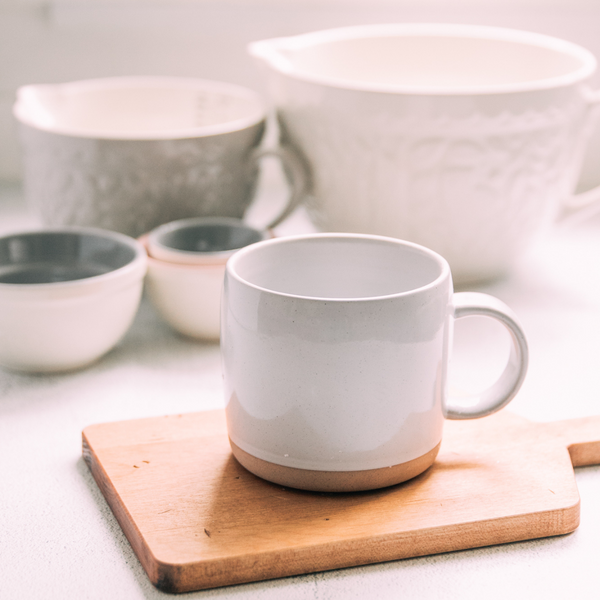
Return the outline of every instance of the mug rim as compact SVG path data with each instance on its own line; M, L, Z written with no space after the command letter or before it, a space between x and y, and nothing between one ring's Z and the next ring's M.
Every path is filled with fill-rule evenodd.
M118 76L112 77L85 79L53 84L31 84L20 86L16 92L16 99L12 109L14 117L22 124L42 131L71 137L128 141L153 141L209 137L245 130L257 125L266 120L266 107L260 94L252 89L232 83L199 78L170 76ZM148 131L114 131L90 128L76 128L52 123L52 119L43 120L28 113L27 103L36 104L35 94L40 90L60 89L63 94L74 95L83 92L99 90L132 89L139 87L151 87L160 88L165 86L171 89L201 89L224 93L231 96L244 97L254 102L255 106L246 116L217 124Z
M449 263L438 253L422 245L392 237L369 234L349 233L328 233L322 232L288 236L269 239L249 245L239 250L226 262L226 273L240 284L253 289L279 297L296 299L306 301L341 303L350 303L371 302L395 298L408 297L423 293L438 286L448 278L452 284L452 277ZM426 256L439 266L440 272L436 277L426 284L404 291L381 295L352 297L312 296L279 291L255 284L240 275L236 270L236 265L248 254L258 251L265 245L285 244L305 240L313 240L316 239L326 239L337 240L341 239L373 241L415 250L421 254Z
M483 25L439 23L388 23L384 24L358 25L321 30L293 36L275 38L252 42L247 47L248 53L256 58L265 60L273 69L290 78L332 88L351 91L432 96L462 96L541 91L565 87L581 82L591 76L596 70L597 60L593 53L580 45L553 36L525 30ZM555 51L576 58L582 62L579 68L567 74L522 82L512 83L467 86L455 89L445 86L427 86L360 82L295 71L290 61L278 52L294 51L336 41L396 36L401 37L418 37L423 35L477 39L487 39L523 44Z

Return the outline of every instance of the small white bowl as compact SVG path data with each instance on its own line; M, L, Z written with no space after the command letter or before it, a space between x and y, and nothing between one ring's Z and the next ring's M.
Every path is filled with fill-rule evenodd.
M227 260L241 248L273 236L271 231L255 229L239 219L223 217L199 217L179 220L162 225L139 239L148 252L148 271L146 287L149 298L163 318L177 331L185 336L208 341L218 341L220 337L220 302L226 264Z
M146 279L146 289L149 299L166 322L177 331L186 336L201 340L218 341L220 337L220 302L226 262L207 264L179 264L158 259L148 256L148 271ZM147 235L138 240L147 247Z
M11 234L0 237L0 365L16 370L32 372L52 372L76 369L94 362L115 346L129 328L139 307L147 265L147 257L143 247L135 240L122 234L97 229L68 227Z

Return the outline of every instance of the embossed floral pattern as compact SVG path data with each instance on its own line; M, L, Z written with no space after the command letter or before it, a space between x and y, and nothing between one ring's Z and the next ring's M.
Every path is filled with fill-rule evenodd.
M474 114L460 118L411 114L375 112L358 115L349 109L327 110L310 102L282 102L278 112L284 139L304 155L312 170L312 193L308 201L308 209L314 221L325 230L352 231L394 236L423 244L447 257L457 280L481 279L503 273L528 245L533 235L555 216L561 201L573 191L581 161L585 131L590 124L584 103L579 99L560 106L550 106L543 110L503 111L494 115Z

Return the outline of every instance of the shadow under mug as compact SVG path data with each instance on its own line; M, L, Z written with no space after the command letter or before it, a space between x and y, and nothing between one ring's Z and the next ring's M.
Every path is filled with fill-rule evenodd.
M280 159L290 185L290 194L286 206L267 226L274 227L289 215L304 197L307 179L302 162L287 148L259 149L266 125L266 111L260 96L254 91L227 83L175 77L117 77L48 85L29 85L19 88L13 112L19 124L24 166L24 191L28 204L46 225L83 225L118 231L136 238L161 224L183 218L210 215L242 218L254 196L261 158L274 155Z
M356 234L316 234L267 240L239 250L227 263L221 314L221 344L223 360L227 426L233 454L241 464L256 475L285 486L318 491L357 491L388 486L415 477L433 464L441 442L444 418L463 419L483 417L504 407L518 391L527 371L528 351L524 333L512 310L495 297L477 293L454 293L449 265L441 256L421 246L391 238ZM453 398L447 394L447 372L454 319L478 314L496 319L507 328L512 340L510 358L501 376L491 387L475 397Z

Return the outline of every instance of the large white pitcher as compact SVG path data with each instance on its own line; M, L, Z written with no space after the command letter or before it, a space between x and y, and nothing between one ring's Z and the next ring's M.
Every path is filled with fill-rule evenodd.
M490 279L506 273L545 225L598 203L599 190L573 196L600 95L589 90L586 83L597 67L593 54L574 44L539 34L479 26L397 24L351 27L252 43L248 51L269 67L269 91L281 125L283 142L295 147L304 157L312 172L312 191L306 202L313 221L324 230L358 232L393 236L423 244L443 255L449 262L456 282Z

